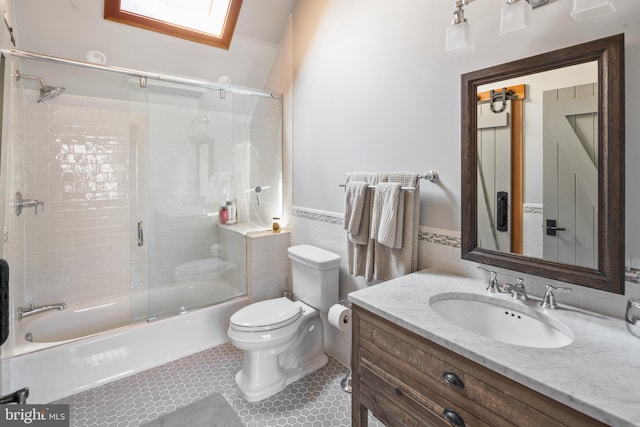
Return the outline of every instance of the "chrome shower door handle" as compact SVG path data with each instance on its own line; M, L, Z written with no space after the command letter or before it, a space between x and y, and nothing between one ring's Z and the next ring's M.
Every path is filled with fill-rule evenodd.
M137 226L137 232L138 242L138 246L141 247L144 245L144 240L143 223L142 221L138 221Z

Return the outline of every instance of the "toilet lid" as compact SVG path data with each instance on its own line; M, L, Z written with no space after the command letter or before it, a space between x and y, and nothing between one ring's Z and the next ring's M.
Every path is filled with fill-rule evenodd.
M232 315L230 319L231 326L235 329L243 331L260 331L277 329L288 325L299 319L302 315L302 307L299 305L284 297L253 303L241 309Z

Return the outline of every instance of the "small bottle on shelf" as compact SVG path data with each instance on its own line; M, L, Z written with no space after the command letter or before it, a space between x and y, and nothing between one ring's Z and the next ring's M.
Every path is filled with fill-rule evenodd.
M223 225L226 224L228 217L228 212L226 208L226 206L222 206L219 211L219 223Z
M272 230L273 233L279 233L281 232L281 228L279 223L280 219L279 217L273 217Z

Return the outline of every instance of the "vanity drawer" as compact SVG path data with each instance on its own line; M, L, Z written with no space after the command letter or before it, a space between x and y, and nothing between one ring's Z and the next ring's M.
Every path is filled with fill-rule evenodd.
M450 427L455 424L450 423L445 417L445 413L454 420L458 421L460 426L471 427L493 427L512 426L512 424L502 423L491 425L484 422L471 413L463 406L453 403L442 396L423 387L416 387L417 383L408 378L392 366L372 355L363 353L362 363L360 367L360 391L362 400L367 402L366 406L370 408L376 417L389 426L397 425L410 426Z
M463 416L466 425L470 425L472 419L493 426L546 426L601 426L605 425L583 414L563 405L436 344L360 308L354 306L354 333L358 332L359 337L354 337L354 348L358 347L356 353L358 361L354 360L354 366L359 365L363 381L371 380L371 372L427 408L429 404L422 401L423 397L439 408L431 410L440 416L448 404L456 411L464 409L467 415Z

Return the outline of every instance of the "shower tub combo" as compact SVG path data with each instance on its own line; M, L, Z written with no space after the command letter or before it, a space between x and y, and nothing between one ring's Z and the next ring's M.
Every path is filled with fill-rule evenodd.
M0 349L2 368L2 395L27 386L30 390L29 403L45 403L226 342L229 316L248 303L247 235L269 229L272 216L282 216L282 99L277 94L201 81L93 64L13 50L3 51L4 91L3 137L0 158L0 192L8 201L0 214L7 230L1 256L11 264L10 338ZM237 207L237 225L219 225L218 210L230 201ZM67 78L66 88L49 86L44 80ZM31 79L40 82L40 93L27 86ZM51 310L28 310L51 305ZM256 188L269 189L257 195Z
M68 307L66 311L54 312L45 319L34 318L33 325L22 328L23 332L33 326L34 341L30 342L23 336L18 336L16 345L24 354L14 356L11 362L11 389L18 389L27 385L30 390L29 403L46 403L132 374L221 344L227 341L228 320L233 313L248 303L248 296L243 296L205 308L148 323L130 324L126 317L121 317L122 322L114 322L112 315L127 315L128 297L105 303L109 306ZM91 331L78 330L76 317L80 319L90 317ZM79 339L70 337L73 333L81 334L86 332L91 334ZM43 340L64 339L60 341L36 341L40 332ZM104 324L98 324L99 320L105 320ZM104 331L94 332L104 327ZM70 329L62 331L67 325ZM43 322L51 322L50 326Z

